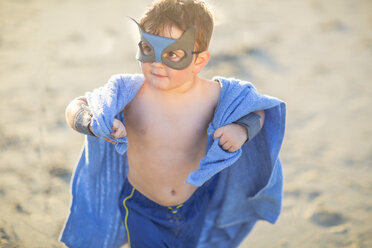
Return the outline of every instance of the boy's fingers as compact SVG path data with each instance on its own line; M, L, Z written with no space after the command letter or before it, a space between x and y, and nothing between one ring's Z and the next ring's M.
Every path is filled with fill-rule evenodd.
M116 131L119 130L120 127L118 123L116 122L114 122L112 128L112 129Z
M222 146L226 145L227 141L228 140L225 140L223 136L220 138L219 145Z
M116 138L121 138L127 135L125 126L124 126L122 122L116 119L114 119L112 128L114 132L111 132L110 135Z
M232 146L230 144L226 143L222 146L224 150L229 150Z
M235 146L231 146L228 150L230 152L235 152L237 150Z
M223 134L220 136L219 145L221 146L226 145L229 141L229 139L225 136L227 135Z
M121 137L121 132L119 131L115 131L117 132L110 133L112 137L113 136L114 138L118 138L116 139L123 137L122 135Z
M117 139L122 138L126 136L126 131L125 129L121 129L121 130L110 133L110 135Z
M122 124L121 121L117 120L119 119L114 119L112 127L113 130L118 130L120 128L120 124Z
M214 138L215 139L221 136L222 134L222 128L218 128L214 133L213 139Z
M126 134L125 129L122 129L120 133L119 138L121 138L125 136L126 136Z
M114 132L112 132L109 134L115 138L122 138L126 136L127 135L125 127L124 127L120 129L119 129Z

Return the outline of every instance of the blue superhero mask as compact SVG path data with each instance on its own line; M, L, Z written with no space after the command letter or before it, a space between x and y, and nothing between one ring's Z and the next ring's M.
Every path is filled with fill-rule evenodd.
M191 27L185 31L179 39L173 39L159 36L148 33L142 30L139 24L136 22L139 28L141 39L139 43L139 49L137 55L137 59L142 62L160 62L169 67L173 69L180 70L187 68L191 63L193 59L193 54L201 53L193 51L195 41L196 31L195 27Z

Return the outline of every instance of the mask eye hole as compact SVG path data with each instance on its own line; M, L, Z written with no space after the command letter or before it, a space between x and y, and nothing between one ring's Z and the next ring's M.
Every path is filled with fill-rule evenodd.
M182 50L173 50L175 51L170 51L163 54L163 57L173 62L178 62L184 58L185 56L185 52Z
M145 42L141 41L139 44L141 51L145 56L147 56L151 54L153 50L151 46Z

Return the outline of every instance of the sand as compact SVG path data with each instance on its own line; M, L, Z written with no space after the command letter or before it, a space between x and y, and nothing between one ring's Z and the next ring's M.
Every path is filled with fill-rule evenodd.
M281 152L284 174L284 193L282 214L275 226L261 221L240 247L284 247L350 247L372 247L372 128L372 85L372 2L368 0L336 0L280 1L238 0L224 1L210 1L215 8L217 24L211 46L212 59L202 76L209 77L215 75L232 76L253 82L261 93L275 96L284 100L288 107L286 136ZM0 247L64 247L58 239L70 206L70 178L82 147L83 137L67 128L64 118L64 109L71 99L105 83L111 74L139 72L138 64L134 59L138 35L135 27L125 16L139 18L150 1L111 1L1 0L0 6Z

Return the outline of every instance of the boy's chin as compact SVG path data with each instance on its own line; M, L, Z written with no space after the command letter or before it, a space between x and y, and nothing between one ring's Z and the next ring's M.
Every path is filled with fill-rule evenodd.
M152 88L165 91L165 90L169 90L171 88L169 83L168 78L153 78L153 77L147 81L149 82L149 83Z
M164 82L158 82L161 80L155 80L153 81L149 81L149 86L150 84L151 88L157 91L167 93L165 92L172 93L184 93L181 86L172 85L172 83L167 80L162 81Z

